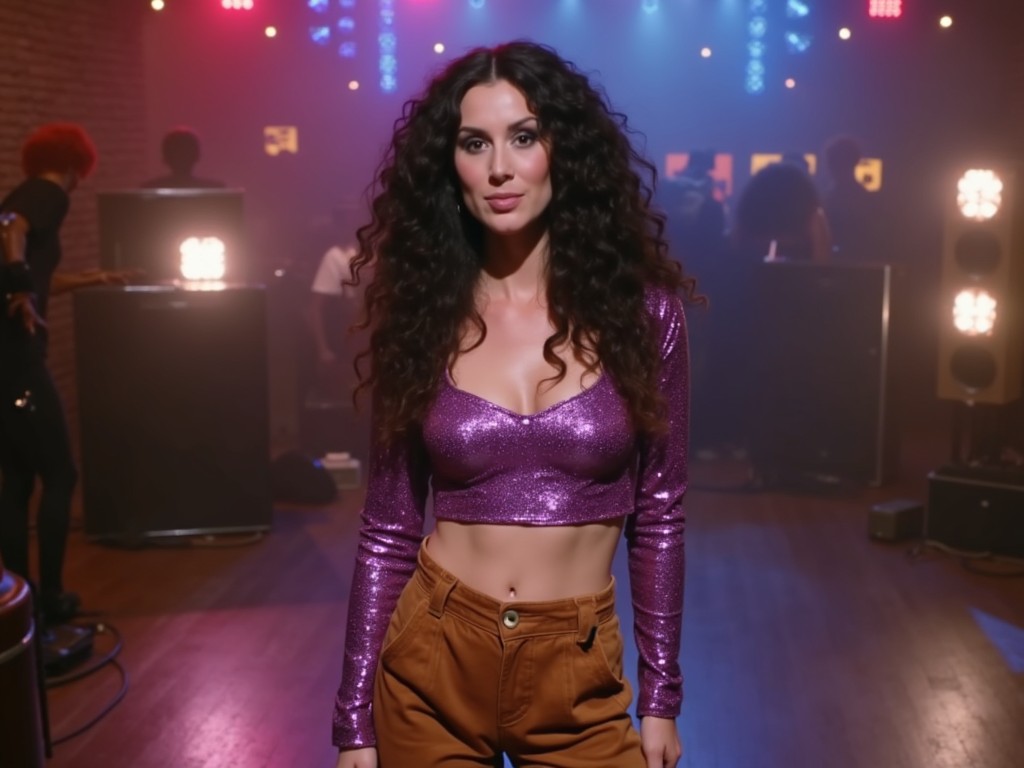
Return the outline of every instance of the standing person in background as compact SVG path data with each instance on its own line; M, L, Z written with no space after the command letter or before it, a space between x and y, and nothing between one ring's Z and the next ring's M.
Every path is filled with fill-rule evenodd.
M833 238L835 255L838 260L858 262L887 262L891 254L884 251L882 208L878 202L878 194L867 190L856 177L855 171L862 158L862 150L859 142L849 136L840 136L831 140L826 146L824 154L831 182L824 195L824 206Z
M59 232L69 208L70 194L91 171L97 158L93 143L81 127L73 124L55 123L42 126L29 137L22 150L22 167L27 178L0 202L0 237L3 259L0 286L0 411L0 552L6 567L29 580L29 504L37 476L43 485L37 513L39 568L37 597L46 624L60 624L75 615L80 603L78 595L64 590L63 567L73 491L77 477L64 411L46 362L48 335L46 320L50 296L92 285L123 284L128 274L93 270L70 274L56 271L62 256Z
M499 764L503 753L516 765L672 768L682 753L676 726L682 695L679 650L683 589L689 383L684 297L693 296L693 284L668 257L661 216L649 208L651 167L629 143L627 124L583 74L547 47L519 42L473 50L450 64L404 112L379 175L372 222L362 233L354 270L375 267L365 298L372 340L364 386L372 392L374 442L349 611L342 678L335 709L334 734L341 768L445 768ZM639 733L627 711L632 695L622 667L623 643L614 606L613 558L624 531L627 544L639 670ZM423 538L424 511L432 489L435 528Z
M194 169L201 157L201 146L198 134L190 128L178 127L167 132L162 140L161 151L163 161L171 173L152 178L141 185L145 188L224 188L224 183L217 180L199 177L194 174Z

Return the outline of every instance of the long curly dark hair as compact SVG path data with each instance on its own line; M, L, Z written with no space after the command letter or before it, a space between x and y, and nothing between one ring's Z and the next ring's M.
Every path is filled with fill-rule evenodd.
M356 357L359 388L372 390L379 439L386 441L421 421L444 375L459 352L466 322L475 323L481 340L487 329L476 307L475 293L483 262L483 226L459 207L460 189L454 161L462 98L475 85L504 80L517 87L538 119L540 134L550 149L552 198L545 213L548 229L547 302L555 332L544 343L544 357L563 378L567 367L554 351L569 340L575 349L597 353L590 369L604 368L627 403L635 424L645 433L664 429L663 404L656 385L660 348L645 311L645 290L655 285L693 300L695 283L667 256L663 215L650 206L656 169L631 146L626 117L610 108L604 95L577 68L548 47L520 40L490 48L477 48L447 66L420 97L406 103L377 176L373 194L371 223L358 230L360 251L353 261L354 281L368 265L374 274L365 292L365 317L360 327L371 329L370 348ZM360 369L367 358L371 361L367 376Z

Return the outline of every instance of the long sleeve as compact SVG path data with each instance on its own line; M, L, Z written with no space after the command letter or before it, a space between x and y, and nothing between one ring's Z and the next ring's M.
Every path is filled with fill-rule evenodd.
M686 325L681 301L669 293L652 291L648 301L655 328L661 331L661 365L658 384L667 407L668 432L655 437L645 436L641 442L635 511L628 520L626 531L635 638L639 657L639 676L638 715L674 718L679 714L682 698L682 677L678 662L683 601L685 516L683 500L687 484L687 460L689 413L689 367Z
M418 550L423 536L424 513L429 481L429 464L418 429L411 428L385 448L374 438L352 587L350 595L341 686L337 695L333 723L333 741L338 748L347 749L371 746L376 743L372 715L373 686L381 645L399 596L415 569Z

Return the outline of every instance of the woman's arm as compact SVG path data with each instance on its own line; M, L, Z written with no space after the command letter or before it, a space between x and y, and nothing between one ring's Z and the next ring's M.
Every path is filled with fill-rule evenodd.
M336 701L333 728L334 744L344 751L372 746L376 743L372 719L373 686L381 644L400 594L414 571L422 535L430 466L418 429L412 428L386 446L380 444L375 423L374 436L353 581L350 593L342 678Z
M689 365L686 326L681 299L664 291L652 291L649 301L654 327L660 331L661 361L658 384L667 408L667 430L663 435L643 438L641 446L635 512L627 521L626 531L634 622L634 631L639 657L639 689L637 713L641 717L674 718L679 714L682 696L682 678L678 662L683 599L685 514L682 504L687 485L687 461L689 414Z

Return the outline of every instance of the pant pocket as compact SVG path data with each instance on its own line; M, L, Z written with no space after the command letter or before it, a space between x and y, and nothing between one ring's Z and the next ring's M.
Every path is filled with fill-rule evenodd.
M576 704L588 699L597 699L614 700L622 709L628 709L632 698L632 690L624 675L623 666L623 643L618 617L613 618L600 624L589 644L576 644L576 676Z

